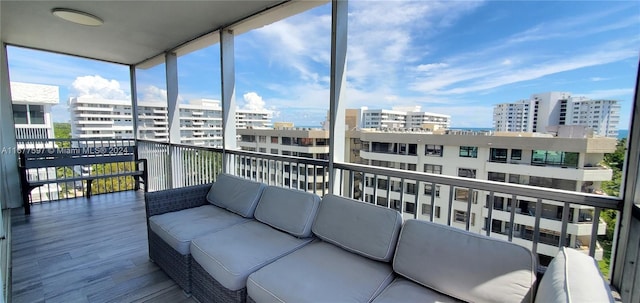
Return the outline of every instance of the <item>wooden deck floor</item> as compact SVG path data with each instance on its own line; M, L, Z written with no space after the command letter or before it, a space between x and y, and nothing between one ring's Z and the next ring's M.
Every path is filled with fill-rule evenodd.
M185 296L180 288L161 270L148 260L148 251L143 192L128 191L94 196L89 200L82 198L64 200L34 205L30 216L24 216L22 209L16 209L12 214L12 290L13 302L192 302L196 301Z

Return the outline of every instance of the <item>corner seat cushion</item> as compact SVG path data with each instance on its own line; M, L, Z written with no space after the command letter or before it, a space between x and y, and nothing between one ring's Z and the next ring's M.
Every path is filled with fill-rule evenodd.
M549 302L615 302L608 284L601 276L598 265L594 259L585 254L570 248L563 247L557 255L550 263L540 282L536 296L536 302L544 303Z
M399 239L393 262L394 272L426 287L461 300L471 302L532 302L536 275L536 259L529 249L513 243L476 234L452 227L414 219L405 221Z
M464 302L445 295L408 280L400 277L395 279L392 283L385 288L383 292L372 301L372 303L386 303L409 302L421 302L425 303L438 302L446 303L453 302L451 303Z
M257 302L369 302L383 290L393 280L393 274L390 264L371 260L322 241L317 241L307 245L296 251L275 261L250 275L247 281L247 295Z
M280 187L270 186L263 191L255 211L255 219L273 227L291 234L297 237L304 238L311 236L311 227L317 212L318 206L320 202L320 197L315 194L293 189L288 189Z
M191 253L194 261L201 265L206 272L227 289L235 291L246 287L247 278L251 273L281 257L311 242L311 238L302 239L294 237L257 221L250 221L235 225L218 232L195 239L191 244Z
M393 256L398 236L402 223L401 214L396 210L330 194L324 196L321 203L312 228L313 233L321 239L350 251L374 260L388 262Z
M163 214L149 217L149 228L175 250L184 255L190 254L190 244L192 240L200 236L217 231L236 224L248 221L249 220L228 211L212 205L206 205L202 206Z
M230 211L246 218L253 218L254 212L262 192L266 186L265 184L245 179L227 174L219 174L216 179L206 197L207 201L214 205Z

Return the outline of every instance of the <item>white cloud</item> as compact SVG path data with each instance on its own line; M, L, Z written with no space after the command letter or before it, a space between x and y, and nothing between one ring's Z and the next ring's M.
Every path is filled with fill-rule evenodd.
M167 90L158 87L153 85L147 85L140 91L141 95L139 101L146 102L158 102L167 103ZM180 95L178 98L179 102L181 101Z
M265 103L262 97L257 94L258 93L252 92L248 92L243 95L244 104L241 109L252 110L265 110Z
M467 58L471 54L462 54L448 58L449 66L440 69L437 73L417 71L413 82L409 85L411 89L428 94L441 95L461 94L482 92L491 89L514 83L531 80L558 73L593 66L601 65L637 57L636 43L638 39L630 39L622 41L613 41L601 44L591 48L584 48L574 51L571 56L564 55L553 55L546 53L528 53L518 49L511 50L514 54L519 53L518 59L509 59L509 64L504 64L494 54L489 54L472 61L461 60L460 58Z
M590 81L597 82L602 81L609 80L609 78L599 77L593 77L589 78Z
M75 79L72 84L72 93L78 97L94 97L99 98L120 100L129 98L121 87L119 82L115 80L108 80L98 75L92 76L80 76Z

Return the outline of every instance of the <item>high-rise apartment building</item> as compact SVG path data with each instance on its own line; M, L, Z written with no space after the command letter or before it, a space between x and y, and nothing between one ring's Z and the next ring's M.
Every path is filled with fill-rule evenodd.
M280 129L238 129L237 133L240 138L238 145L242 150L279 155L328 160L329 156L329 131L320 129L296 128L284 128ZM328 172L321 167L306 167L306 171L298 170L298 166L294 163L283 163L284 167L277 169L270 170L256 170L258 163L244 163L242 168L246 174L256 178L255 174L264 174L260 180L282 180L284 185L293 188L314 191L320 195L327 191L329 179Z
M133 124L130 100L110 100L87 97L71 98L69 103L72 119L72 134L74 138L133 138ZM197 99L179 105L180 133L181 143L204 146L220 146L222 142L222 108L219 100ZM138 105L138 138L143 139L161 141L165 142L169 140L168 125L168 109L166 104L155 102L148 102L140 101ZM271 126L272 113L267 110L256 110L236 109L236 121L238 129L250 127L262 128Z
M436 132L400 129L363 129L347 132L346 158L350 162L397 169L520 184L581 192L598 193L602 182L612 179L612 170L599 165L605 154L615 151L616 139L595 137L587 138L581 135L577 138L531 133L476 133L449 131ZM468 217L471 232L486 234L486 228L490 229L491 236L506 239L513 227L513 242L531 248L537 197L513 197L507 193L495 193L491 202L489 192L472 189L429 184L365 174L361 192L355 194L365 201L401 210L404 218L430 219L431 213L435 221L465 229ZM329 154L329 133L324 130L283 128L279 129L251 129L237 130L240 137L238 146L247 151L321 159L326 159ZM280 182L293 188L314 190L320 194L327 188L328 174L315 168L299 171L295 164L279 163L287 167L271 167L268 161L244 161L239 169L253 178ZM555 257L562 228L563 201L541 200L540 236L537 251L544 255ZM587 252L591 237L592 207L570 205L566 244ZM605 234L606 226L600 222L597 235ZM602 258L603 249L599 246L595 248L597 258ZM509 225L512 208L515 208L513 226ZM491 223L487 220L491 210ZM467 216L468 208L472 212Z
M502 132L533 132L546 133L550 127L568 125L578 125L590 128L596 135L615 138L618 134L618 127L620 116L620 107L616 100L593 100L583 97L573 97L567 92L547 92L532 95L530 99L517 101L512 103L495 104L493 116L494 130Z
M52 106L59 104L59 88L56 86L16 82L10 82L11 88L13 115L17 142L16 146L18 149L29 148L56 148L54 142L46 140L55 138L54 131L53 122L51 114ZM48 184L33 189L31 197L33 202L52 200L58 199L60 187L56 184ZM39 169L29 169L27 172L31 180L45 179L49 176L56 176L56 167L48 167Z
M358 132L351 132L350 144L361 150L356 161L362 164L406 170L544 187L564 190L597 193L603 181L612 180L612 169L598 166L605 154L615 151L616 140L612 138L564 138L532 133L520 133L516 136L505 133L498 135L487 133L474 134L449 132L400 132L377 130L363 130ZM506 239L513 227L513 242L531 248L533 233L532 226L537 201L536 197L513 197L507 193L494 193L493 201L489 201L491 193L479 190L438 185L434 188L429 184L366 175L364 182L364 201L403 210L403 218L429 219L432 213L434 221L465 228L469 217L470 231L485 234L487 228L491 228L491 236ZM563 202L542 200L541 211L541 227L538 252L548 256L555 256L562 227ZM589 207L571 205L569 211L568 235L567 244L587 252L591 233L591 220L594 210ZM598 235L604 234L606 229L605 223L598 225ZM514 226L510 226L511 209L515 207ZM596 258L602 258L602 247L596 247ZM492 207L491 223L487 220L489 211L488 204ZM468 207L469 200L473 204ZM471 213L467 216L468 208Z
M450 127L451 120L451 116L447 115L420 111L420 106L414 107L395 107L391 110L385 109L370 109L363 107L358 110L351 110L356 117L356 122L359 128L388 129L397 129L395 128L409 129L414 128L419 129L423 128L434 129L446 129Z

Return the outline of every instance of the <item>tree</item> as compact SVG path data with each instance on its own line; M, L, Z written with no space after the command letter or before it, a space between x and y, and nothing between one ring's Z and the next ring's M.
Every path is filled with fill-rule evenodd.
M620 190L622 175L622 169L624 164L626 152L626 138L618 140L615 152L604 155L603 164L611 168L613 172L611 181L602 182L602 189L607 195L614 196L620 196ZM599 236L599 240L603 247L604 253L603 258L599 263L601 271L606 277L608 274L610 259L611 249L617 218L617 211L612 209L608 209L601 212L601 217L605 222L607 226L606 235L602 236Z
M71 128L70 123L54 123L54 137L57 139L70 139L71 137ZM57 145L58 148L67 148L71 146L70 141L59 141Z
M611 153L605 155L603 160L604 164L612 168L612 169L616 168L621 171L624 163L626 151L626 143L627 139L625 138L618 140L615 152Z

